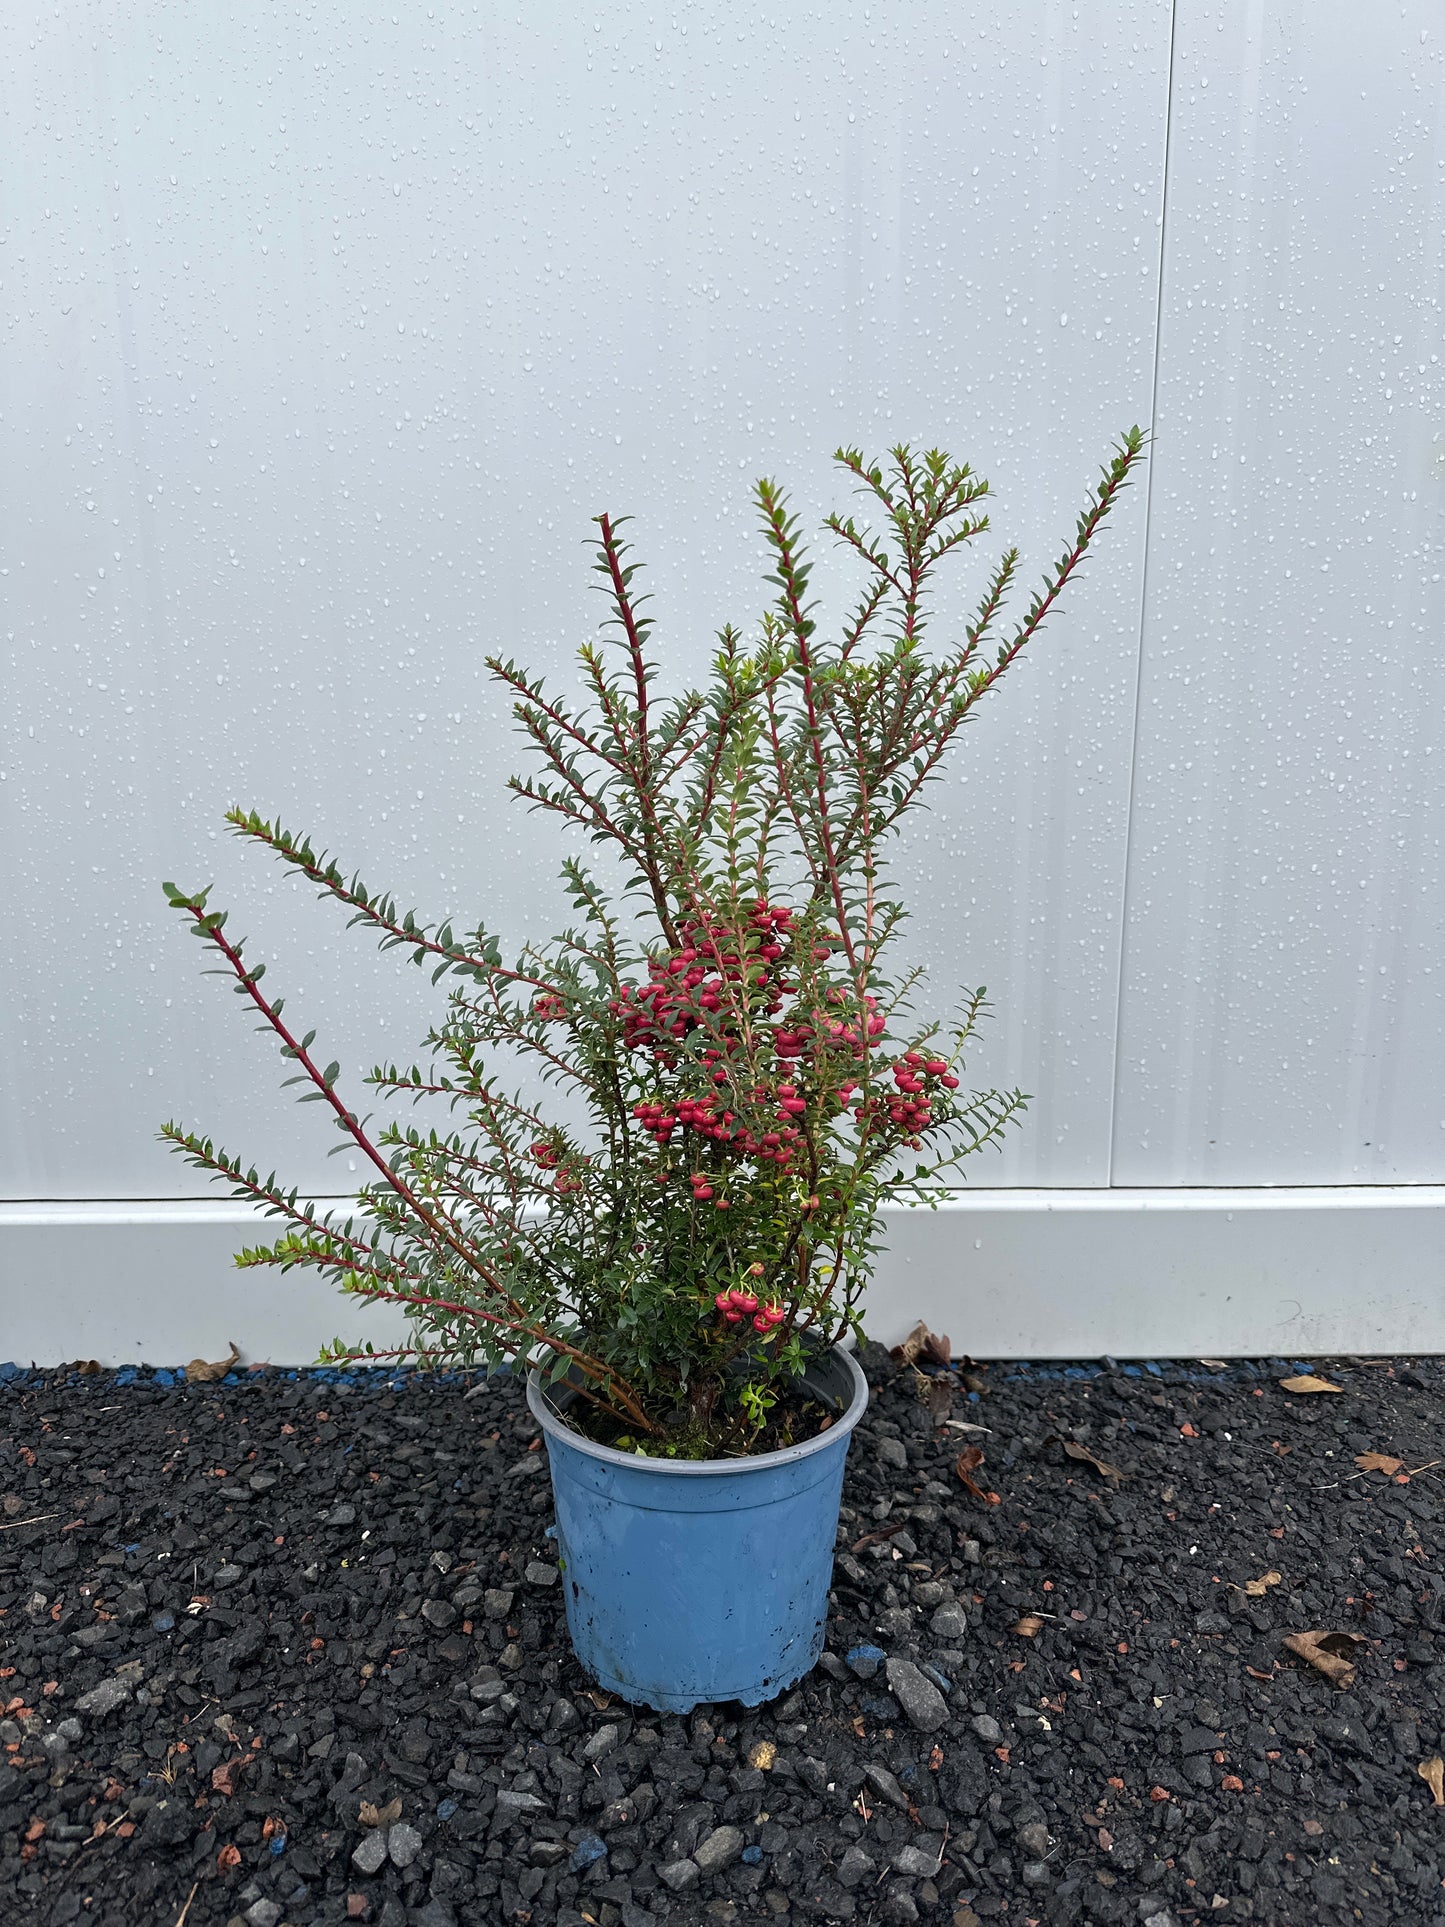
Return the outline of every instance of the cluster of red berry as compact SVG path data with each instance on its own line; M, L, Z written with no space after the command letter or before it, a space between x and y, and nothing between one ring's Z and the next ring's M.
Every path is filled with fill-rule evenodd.
M555 1173L552 1183L552 1190L559 1195L566 1195L578 1192L583 1188L581 1178L562 1168L560 1156L552 1144L545 1140L539 1140L529 1147L529 1155L543 1170Z
M677 1044L714 1014L739 1000L738 984L754 1007L775 1018L798 986L785 980L786 958L799 933L793 912L758 899L749 910L742 956L727 925L717 922L687 924L677 953L649 959L649 984L624 987L610 1008L622 1018L626 1047L649 1053L661 1069L678 1068ZM728 1107L725 1090L635 1103L631 1115L664 1151L681 1131L728 1150L733 1157L773 1163L784 1171L794 1166L810 1101L797 1082L761 1083L746 1094L746 1102L763 1113L769 1129L744 1121ZM946 1061L912 1049L890 1068L895 1088L855 1101L860 1082L849 1076L832 1085L825 1073L811 1102L829 1119L850 1108L858 1123L885 1124L916 1150L933 1117L929 1096L959 1086ZM861 1063L881 1046L887 1023L874 995L866 994L861 1015L852 1007L854 992L836 983L825 991L825 1008L776 1025L771 1034L779 1078L785 1080L798 1059L828 1057ZM742 1047L737 1031L725 1018L699 1059L717 1087L727 1087L738 1075L723 1064ZM729 1205L719 1175L695 1169L690 1178L694 1201L724 1211ZM831 948L825 940L814 948L816 959L825 961ZM666 1184L671 1172L662 1168L657 1181Z
M773 967L784 959L786 943L793 935L794 915L786 906L774 907L759 899L749 913L746 928L760 938L741 955L733 945L733 934L721 921L684 925L682 946L674 955L649 958L649 983L640 987L624 986L610 1008L623 1019L625 1047L650 1050L659 1063L675 1061L675 1046L703 1021L701 1013L718 1014L731 999L728 986L750 981L770 1016L781 1008L785 989ZM737 1039L724 1026L723 1041L726 1050L736 1049ZM704 1062L717 1063L723 1052L715 1050L703 1053ZM718 1072L716 1081L726 1081L726 1074Z
M819 1035L830 1048L848 1050L860 1062L866 1049L875 1048L886 1027L886 1020L878 1010L876 998L867 993L864 1000L867 1012L862 1032L852 1023L838 1017L819 1017L815 1024L803 1021L790 1028L779 1026L775 1033L775 1047L780 1058L797 1058L803 1056ZM827 1002L835 1007L849 1002L850 992L842 986L834 984L826 992Z
M957 1090L959 1083L957 1076L951 1073L946 1060L926 1057L921 1051L910 1050L893 1066L892 1075L896 1089L892 1092L882 1091L854 1108L854 1115L861 1124L868 1116L888 1118L889 1123L901 1131L904 1142L914 1149L921 1148L920 1132L933 1123L929 1086L932 1080L947 1091Z
M724 1316L727 1323L735 1325L750 1317L754 1329L758 1334L766 1334L782 1321L785 1315L784 1307L775 1303L760 1305L755 1294L735 1289L718 1292L714 1301L717 1308Z

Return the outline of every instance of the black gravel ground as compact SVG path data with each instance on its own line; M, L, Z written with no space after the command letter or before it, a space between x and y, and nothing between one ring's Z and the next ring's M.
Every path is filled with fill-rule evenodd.
M623 1927L739 1921L1140 1922L1445 1923L1445 1814L1416 1768L1443 1751L1441 1360L1339 1364L1340 1393L1286 1394L1290 1360L1231 1367L973 1368L921 1378L868 1349L875 1399L851 1450L828 1657L812 1678L772 1708L707 1707L685 1721L629 1708L591 1689L568 1652L553 1555L545 1461L516 1382L501 1379L468 1399L464 1382L258 1373L190 1386L171 1374L18 1374L0 1388L0 1921L143 1927L305 1927L351 1919L393 1927ZM1285 1634L1322 1629L1359 1637L1354 1679L1339 1687L1284 1647ZM954 1468L969 1445L984 1449L973 1497ZM1370 1451L1401 1458L1404 1476L1355 1466ZM1065 1442L1119 1469L1105 1477Z

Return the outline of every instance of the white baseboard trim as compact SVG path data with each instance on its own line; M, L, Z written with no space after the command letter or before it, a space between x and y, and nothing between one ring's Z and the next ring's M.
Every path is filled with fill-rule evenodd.
M869 1333L891 1344L920 1317L976 1358L1312 1356L1445 1351L1445 1190L1445 1186L1163 1190L978 1190L960 1194L937 1210L898 1211L865 1309ZM49 1365L75 1359L166 1365L222 1356L233 1339L248 1362L311 1364L321 1344L339 1335L386 1345L405 1341L404 1321L388 1308L362 1308L303 1271L237 1273L230 1257L239 1244L262 1240L271 1221L224 1202L61 1202L0 1204L0 1360Z

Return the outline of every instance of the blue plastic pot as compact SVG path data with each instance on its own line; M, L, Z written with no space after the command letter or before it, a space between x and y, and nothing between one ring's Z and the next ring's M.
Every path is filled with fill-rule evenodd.
M603 1447L571 1429L561 1411L568 1395L528 1377L527 1402L546 1433L568 1625L576 1657L602 1687L628 1701L683 1714L698 1704L734 1700L755 1706L780 1694L814 1667L822 1653L843 1474L849 1439L868 1402L867 1382L851 1353L834 1348L810 1365L806 1388L838 1414L830 1428L801 1444L757 1457L690 1462L649 1459Z

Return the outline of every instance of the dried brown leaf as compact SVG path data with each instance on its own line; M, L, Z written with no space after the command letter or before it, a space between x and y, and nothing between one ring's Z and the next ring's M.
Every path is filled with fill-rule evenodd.
M1086 1447L1076 1441L1070 1440L1061 1440L1064 1453L1071 1459L1091 1465L1103 1477L1110 1480L1119 1481L1123 1479L1124 1475L1121 1469L1100 1458Z
M402 1803L400 1797L395 1797L382 1808L368 1801L361 1802L359 1810L359 1821L364 1826L375 1829L388 1828L400 1819L402 1811Z
M1347 1632L1322 1629L1287 1635L1284 1640L1285 1646L1327 1677L1338 1687L1347 1688L1353 1683L1355 1672L1354 1661L1360 1649L1367 1643L1362 1636Z
M952 1408L953 1388L946 1377L936 1376L929 1379L926 1396L927 1407L936 1427L941 1427L948 1419Z
M1010 1632L1028 1638L1036 1637L1043 1627L1044 1621L1040 1615L1032 1613L1022 1615L1010 1628Z
M909 1521L901 1518L865 1534L850 1546L850 1552L855 1554L870 1545L890 1539L904 1529Z
M946 1335L942 1336L932 1333L923 1321L919 1321L900 1345L890 1348L890 1356L901 1366L911 1366L919 1359L946 1366L951 1362L950 1341Z
M1263 1597L1270 1588L1281 1583L1283 1577L1278 1571L1270 1570L1257 1578L1249 1581L1237 1589L1250 1597L1256 1598Z
M1388 1474L1394 1474L1402 1468L1404 1461L1398 1457L1374 1452L1367 1452L1356 1455L1354 1462L1361 1471L1377 1471Z
M1207 1367L1214 1369L1227 1369L1227 1361L1213 1358L1201 1358L1198 1362Z
M230 1356L223 1360L209 1362L201 1358L192 1359L185 1368L188 1382L211 1382L220 1380L233 1368L240 1358L240 1350L233 1341L229 1341Z
M971 1495L986 1504L995 1505L1000 1503L999 1494L981 1488L973 1478L971 1473L983 1464L984 1454L981 1447L972 1445L964 1448L955 1461L954 1469L957 1477Z
M1282 1388L1289 1392L1299 1394L1342 1393L1345 1388L1313 1374L1304 1374L1278 1381Z
M1445 1807L1445 1761L1438 1755L1428 1760L1420 1762L1415 1770L1430 1789L1434 1806L1438 1808Z

